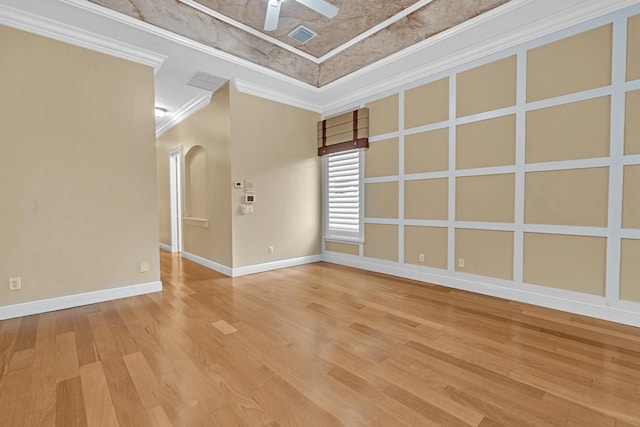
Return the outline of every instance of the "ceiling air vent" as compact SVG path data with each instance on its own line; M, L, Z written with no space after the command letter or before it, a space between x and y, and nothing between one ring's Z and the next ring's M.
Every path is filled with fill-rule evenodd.
M302 44L303 44L317 36L317 34L311 30L301 25L290 33L288 36L292 38Z
M200 71L196 71L187 81L186 84L190 86L210 91L214 91L222 85L226 80L217 77Z

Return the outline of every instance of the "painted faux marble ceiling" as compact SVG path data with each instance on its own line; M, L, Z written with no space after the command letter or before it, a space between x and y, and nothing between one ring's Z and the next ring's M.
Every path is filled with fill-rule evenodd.
M320 88L349 74L508 2L508 0L327 0L341 10L334 19L329 19L292 0L282 2L278 27L276 31L264 32L263 27L268 0L90 0L95 3L190 39ZM287 35L301 24L317 33L317 37L302 45Z

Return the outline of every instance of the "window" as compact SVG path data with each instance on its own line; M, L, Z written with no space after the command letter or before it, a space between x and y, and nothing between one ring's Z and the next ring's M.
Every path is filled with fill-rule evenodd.
M362 217L361 215L362 197L360 185L361 177L362 150L349 150L325 156L325 223L326 237L344 240L361 240Z

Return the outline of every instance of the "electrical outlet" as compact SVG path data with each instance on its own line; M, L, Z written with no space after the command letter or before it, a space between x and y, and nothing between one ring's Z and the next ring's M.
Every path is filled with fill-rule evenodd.
M21 288L21 278L19 277L14 277L9 279L9 290L11 291L20 290Z
M422 254L419 254L419 262L423 263L425 261L425 257L424 254L420 253Z
M274 252L274 246L269 246L268 248L268 252L269 254L273 254Z
M458 267L460 268L464 268L465 262L464 263L464 258L459 258L458 263Z
M139 269L140 273L150 272L149 271L149 263L147 262L141 262L139 265Z

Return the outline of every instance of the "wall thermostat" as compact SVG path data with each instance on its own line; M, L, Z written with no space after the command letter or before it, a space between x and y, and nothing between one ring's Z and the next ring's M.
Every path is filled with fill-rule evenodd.
M244 196L244 203L250 204L255 203L255 195L251 194L249 194Z
M244 187L243 182L241 181L237 181L235 182L234 183L234 188L241 189Z

